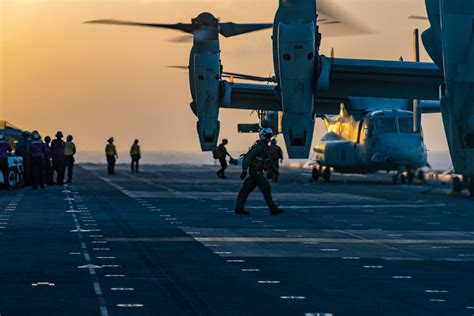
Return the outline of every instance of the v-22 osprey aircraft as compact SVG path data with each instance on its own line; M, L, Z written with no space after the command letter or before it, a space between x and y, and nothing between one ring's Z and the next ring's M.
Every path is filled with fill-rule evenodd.
M171 28L192 34L194 39L190 55L189 74L192 101L191 106L198 119L197 128L202 150L209 151L217 144L220 125L219 120L219 108L230 108L282 112L281 124L289 158L308 158L310 151L316 117L335 112L351 97L391 98L440 101L445 130L455 171L474 181L474 30L472 24L474 17L474 2L470 0L425 0L430 27L422 35L424 46L434 63L425 63L329 58L320 54L321 35L319 25L326 22L318 20L317 0L280 0L273 24L246 24L222 23L210 13L201 14L190 23L164 24L130 22L111 20L91 21L99 23ZM263 29L272 27L273 57L275 77L271 79L272 84L252 84L232 83L224 80L219 45L219 35L232 36ZM270 81L266 77L247 76L258 81Z
M380 171L395 172L392 178L394 183L412 184L415 176L419 179L424 179L422 168L428 166L426 146L423 141L423 134L421 125L416 125L416 120L412 111L410 102L406 100L359 98L352 98L349 104L351 105L350 112L343 103L338 116L329 115L323 116L327 132L317 144L314 149L313 166L313 179L317 180L321 175L325 182L330 182L331 171L354 174L363 174ZM423 106L424 113L439 113L439 104L430 104Z

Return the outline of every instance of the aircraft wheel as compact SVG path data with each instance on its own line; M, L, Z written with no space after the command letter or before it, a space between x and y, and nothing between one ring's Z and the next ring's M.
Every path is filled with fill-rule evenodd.
M396 185L397 183L398 185L399 178L397 174L393 174L395 175L392 175L392 183Z
M408 171L407 174L406 178L407 180L407 184L411 185L412 184L413 184L414 177L414 173L412 171Z
M326 167L324 170L322 175L324 182L328 183L330 182L331 172L329 167Z
M418 182L420 183L424 183L426 181L425 174L423 170L419 170L416 177Z
M472 176L470 177L469 178L468 186L468 190L469 192L471 197L474 197L474 177Z
M452 193L456 194L461 193L462 189L462 182L460 178L456 176L454 176L452 182Z
M16 170L12 168L10 168L8 174L8 181L10 188L16 188L18 184L18 176Z
M311 180L315 181L315 182L319 181L320 175L320 171L319 173L318 167L314 166L312 169L312 176Z
M407 177L403 174L401 174L400 177L400 183L402 184L406 184L407 182Z

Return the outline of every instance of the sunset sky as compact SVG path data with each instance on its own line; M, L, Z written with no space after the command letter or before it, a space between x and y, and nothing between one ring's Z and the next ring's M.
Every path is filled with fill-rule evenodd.
M166 65L187 65L190 44L177 44L168 41L182 34L173 31L119 26L87 25L82 21L105 18L112 18L165 23L186 22L203 11L210 11L224 21L243 22L272 22L278 0L141 0L110 1L106 0L0 0L0 96L1 118L27 130L37 129L44 135L60 130L74 135L79 148L83 150L102 151L107 137L114 136L120 149L127 149L135 138L141 139L144 150L166 152L196 152L200 150L195 128L195 118L189 107L190 97L186 72L167 68ZM396 60L400 56L411 57L411 34L414 27L426 28L428 23L406 19L410 14L425 15L424 0L337 0L337 5L348 15L370 27L374 34L366 36L323 38L322 53L329 54L331 47L335 48L337 57L370 58ZM270 34L268 30L233 38L221 40L223 65L226 70L242 72L265 76L273 73ZM236 134L236 123L256 121L247 111L225 110L221 112L221 136L231 139L230 148L243 151L256 137ZM430 150L448 150L439 114L424 118L426 142ZM315 139L322 136L322 122L318 121ZM423 61L430 61L425 53Z

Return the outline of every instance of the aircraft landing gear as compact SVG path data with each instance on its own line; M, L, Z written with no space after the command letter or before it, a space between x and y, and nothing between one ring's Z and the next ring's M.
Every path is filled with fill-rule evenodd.
M469 193L470 193L470 197L474 197L474 176L470 176L472 177L469 177L468 181L468 185L467 185Z
M411 171L407 171L406 180L407 184L411 185L412 183L413 185L414 176L414 172L410 170Z
M462 191L462 183L461 179L457 176L454 176L452 180L452 189L450 194L453 195L459 195Z
M425 173L422 169L418 170L416 177L416 182L420 184L424 184L426 182Z
M411 170L410 170L403 172L404 171L400 171L392 176L392 182L395 184L399 183L403 185L407 185L406 184L410 185L414 183L415 176L415 172Z
M397 184L398 184L399 179L399 175L397 174L393 174L392 177L392 183L396 185Z
M404 185L407 184L407 176L406 178L405 174L401 174L400 177L400 183Z
M318 168L318 166L314 165L312 169L311 178L311 182L318 182L320 177L320 172Z
M329 183L330 182L331 172L330 168L329 167L325 167L322 173L322 176L325 183Z

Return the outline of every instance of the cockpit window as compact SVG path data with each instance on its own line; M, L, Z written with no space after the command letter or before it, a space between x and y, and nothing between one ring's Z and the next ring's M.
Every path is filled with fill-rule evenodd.
M374 124L378 133L380 134L389 133L398 133L397 123L395 118L393 117L379 117L374 120Z
M398 121L400 133L413 133L414 131L414 125L413 118L411 117L398 117Z

